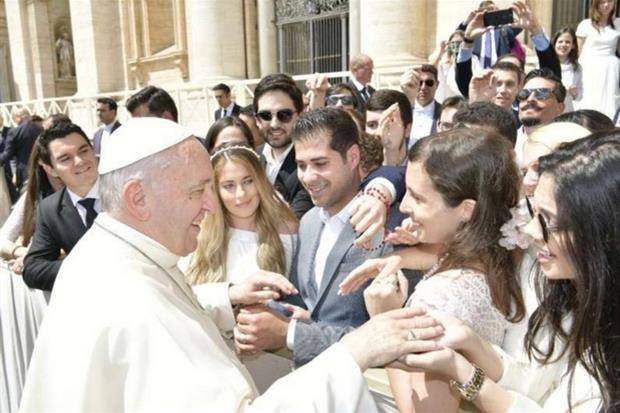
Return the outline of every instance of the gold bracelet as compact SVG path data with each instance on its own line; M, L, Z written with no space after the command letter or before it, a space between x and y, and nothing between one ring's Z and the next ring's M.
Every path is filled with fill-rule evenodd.
M477 397L484 382L486 376L482 369L476 365L472 363L474 370L472 377L464 384L460 384L453 380L450 380L450 385L456 389L460 393L461 397L471 402Z

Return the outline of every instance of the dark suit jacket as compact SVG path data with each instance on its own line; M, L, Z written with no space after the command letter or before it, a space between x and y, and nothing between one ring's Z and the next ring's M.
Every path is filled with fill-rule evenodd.
M27 168L29 159L34 143L36 139L42 131L42 127L35 122L28 120L20 125L8 134L5 144L4 150L0 155L0 165L6 165L13 157L16 161L16 186L19 189L27 178L28 173Z
M306 213L300 222L297 254L293 262L290 279L300 292L299 296L287 297L287 301L311 310L311 322L297 320L295 328L295 343L293 353L295 365L302 365L310 361L348 332L367 321L369 317L364 303L363 288L346 296L337 295L339 283L354 269L367 259L377 257L391 251L391 246L387 245L375 251L369 251L352 246L356 235L351 225L347 223L327 258L321 283L318 291L314 278L314 260L323 225L319 217L319 208L315 207Z
M241 108L241 106L235 103L234 104L232 111L232 116L238 116L240 112ZM219 108L214 112L215 120L219 120L221 117L221 109L223 108Z
M13 175L11 167L9 162L4 163L4 175L11 200L11 203L15 203L19 195L12 181L13 179ZM14 135L15 129L10 127L2 126L0 133L0 154L3 153L7 142L9 138L13 139L12 135ZM1 175L1 168L0 173Z
M104 127L100 127L95 133L93 137L93 147L96 155L98 156L100 155L101 147L101 142L102 136L104 129ZM111 130L112 134L117 128L121 126L121 122L115 121Z
M289 204L297 217L301 219L304 214L314 206L309 195L298 180L297 173L297 166L295 158L295 151L294 146L285 159L278 173L274 186ZM266 166L266 160L260 150L260 158L264 168Z
M356 99L359 103L361 107L362 110L365 109L365 102L366 102L361 94L351 79L347 83L348 86L350 86L354 94ZM366 86L368 93L369 96L373 94L375 92L375 88L374 88L369 84L366 85Z
M77 210L73 205L66 187L41 201L38 208L36 226L29 251L24 261L23 279L29 287L44 290L52 290L57 275L62 262L60 258L62 249L67 255L87 230Z

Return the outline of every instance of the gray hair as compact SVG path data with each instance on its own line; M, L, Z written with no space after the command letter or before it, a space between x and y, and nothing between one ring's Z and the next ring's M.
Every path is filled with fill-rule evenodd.
M99 194L103 211L110 213L118 212L122 205L122 190L124 185L130 180L134 179L143 181L146 185L152 185L167 167L169 167L174 160L174 156L171 150L178 145L172 147L140 160L122 168L107 173L100 176L99 187Z

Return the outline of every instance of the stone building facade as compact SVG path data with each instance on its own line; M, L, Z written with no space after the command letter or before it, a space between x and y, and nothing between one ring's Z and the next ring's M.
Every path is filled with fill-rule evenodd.
M477 0L103 0L0 0L0 98L1 102L37 100L68 95L85 96L136 89L148 84L164 86L199 85L229 79L254 79L279 70L307 73L326 68L335 71L346 71L348 55L363 52L373 56L378 71L400 68L425 59L439 41L446 38L458 23L478 4ZM548 32L563 24L574 24L584 16L586 0L533 0L535 7ZM508 7L512 0L497 0L499 7Z

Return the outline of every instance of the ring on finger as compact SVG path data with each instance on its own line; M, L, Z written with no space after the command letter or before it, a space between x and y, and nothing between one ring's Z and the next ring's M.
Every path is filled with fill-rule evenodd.
M415 340L417 340L417 337L413 329L409 331L408 335L408 339L412 341Z

